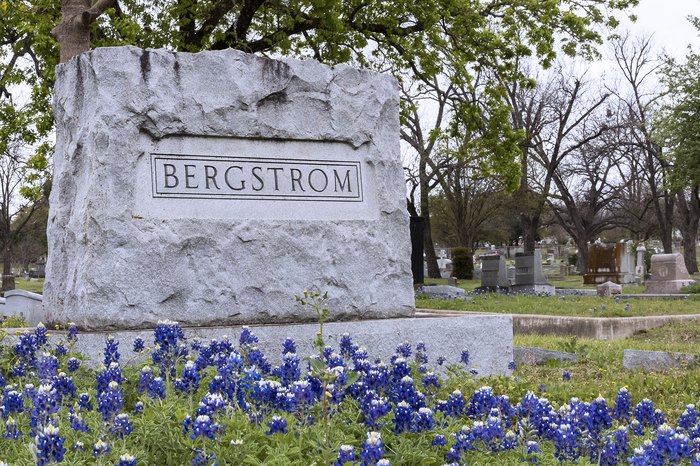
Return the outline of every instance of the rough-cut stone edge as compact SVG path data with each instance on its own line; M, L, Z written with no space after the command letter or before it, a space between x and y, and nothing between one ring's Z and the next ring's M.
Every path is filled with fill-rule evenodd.
M372 107L373 126L369 130L360 110L332 106L333 118L295 131L298 121L288 118L285 126L270 116L270 108L259 108L242 119L227 110L232 103L219 93L245 84L234 82L223 85L199 108L210 116L192 127L187 125L195 113L184 111L194 105L185 91L176 105L167 102L168 118L154 117L161 104L159 79L174 71L178 76L188 70L172 67L174 57L193 54L130 47L98 48L57 67L56 100L57 128L66 127L57 133L57 152L54 160L55 172L62 163L67 176L54 176L51 207L73 202L67 210L86 212L85 204L100 202L106 205L97 216L83 213L79 222L64 211L59 218L50 213L49 258L45 288L45 321L58 324L73 320L82 327L95 329L146 328L162 318L175 318L196 325L232 325L240 323L310 321L315 316L294 303L293 295L308 287L330 292L331 319L411 316L414 310L408 227L398 136L398 89L394 77L341 65L331 68L314 61L274 60L230 50L206 52L218 64L237 59L236 67L257 66L277 77L291 70L298 79L283 84L293 90L303 86L303 95L316 100L318 112L328 111L325 100L339 96L350 99L363 88L372 98L360 99L355 107ZM379 220L363 220L365 232L386 232L389 224L406 223L393 237L403 238L402 244L366 252L383 260L382 265L363 276L360 270L352 273L357 283L344 283L332 270L319 267L319 259L303 266L316 271L315 279L302 280L291 271L292 291L254 282L240 288L261 289L260 294L274 304L258 305L263 299L241 299L236 310L223 284L211 295L195 296L152 283L152 289L165 291L153 302L172 306L165 311L154 312L153 303L138 298L143 275L134 273L131 257L121 257L120 272L135 275L120 289L108 284L110 269L101 258L104 244L99 244L99 231L117 232L120 240L136 236L152 238L152 244L158 244L157 230L159 222L133 217L129 204L93 180L104 180L104 163L125 163L118 156L134 152L110 150L103 160L86 160L86 153L97 153L100 147L120 144L119 138L105 141L103 128L116 124L102 117L102 109L117 107L131 111L136 122L129 122L143 138L159 139L182 135L253 138L259 137L322 141L326 137L358 147L369 143L368 160L378 170L398 171L399 177L383 177L377 187ZM250 95L254 102L276 107L279 88L264 88L262 94ZM186 273L185 268L161 267L159 279L166 283L179 272ZM200 305L217 301L217 315L204 319ZM67 273L53 281L52 268L72 260ZM230 230L244 242L250 241L248 229ZM319 238L329 241L324 228L309 224ZM78 163L90 166L91 173L72 173ZM123 76L129 92L121 92L113 86ZM80 122L94 122L95 127L71 120L80 111L86 112ZM135 60L141 71L133 72L134 67L114 66ZM114 185L130 180L129 170L122 170L121 178ZM365 297L349 305L348 293ZM87 253L74 250L85 245L95 248ZM249 98L247 89L229 92ZM278 310L289 306L289 313L283 316ZM379 280L389 283L381 293ZM175 234L181 225L168 224ZM270 232L280 225L264 224ZM292 228L286 233L293 238L298 231ZM363 80L368 80L378 87L370 89ZM119 134L135 129L127 125ZM80 221L90 227L75 228ZM119 309L111 305L122 298ZM189 278L188 283L195 283L199 276ZM320 85L327 93L315 92ZM370 248L365 243L355 249ZM170 68L157 68L165 62ZM75 287L75 281L88 285ZM109 319L102 308L109 308ZM98 290L106 290L102 298ZM55 251L64 251L60 258Z

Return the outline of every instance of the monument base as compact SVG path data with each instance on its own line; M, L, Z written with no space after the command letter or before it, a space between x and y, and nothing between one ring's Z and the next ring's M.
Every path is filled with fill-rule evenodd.
M543 293L551 295L556 295L556 288L554 285L546 284L534 284L532 285L514 285L509 288L510 292L521 293L527 292L531 291L537 293Z
M508 365L513 359L513 323L511 315L467 315L456 317L426 317L336 322L323 324L325 342L339 352L340 338L346 333L350 335L355 343L366 348L370 359L380 358L388 363L398 345L407 342L414 346L421 341L426 344L429 370L435 371L453 364L460 364L461 350L468 349L470 356L469 369L478 370L478 376L511 374ZM258 346L272 364L279 364L282 360L281 348L284 340L289 337L296 341L299 355L308 356L314 351L312 345L318 330L318 324L296 324L292 325L262 325L249 327L259 340ZM119 350L123 361L135 361L144 360L149 356L132 353L132 341L139 336L148 346L153 344L153 331L133 331L95 332L80 333L73 349L89 358L88 364L95 367L102 363L104 343L108 333L121 343ZM196 336L204 340L216 339L220 341L227 335L236 346L242 326L227 327L192 327L183 329L188 341ZM50 339L53 344L60 339L66 341L66 331L50 331ZM18 338L15 329L7 329L6 344L14 344ZM442 367L437 365L438 357L445 357Z
M665 281L657 280L648 280L645 284L646 288L644 293L653 294L675 294L680 293L680 291L683 287L694 283L694 280L669 280Z

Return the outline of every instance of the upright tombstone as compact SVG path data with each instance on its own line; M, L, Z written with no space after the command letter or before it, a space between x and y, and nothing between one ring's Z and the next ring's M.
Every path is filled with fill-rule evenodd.
M539 293L540 292L551 294L555 294L555 287L548 283L542 271L542 265L541 250L537 249L533 252L516 253L515 260L515 285L510 288L514 291L527 291L532 290Z
M481 262L481 288L486 289L507 288L509 285L506 268L506 261L504 256L499 254L497 255L484 255L480 256Z
M57 138L48 232L49 256L44 296L45 323L73 322L85 329L149 328L162 319L178 320L183 325L220 325L314 321L314 312L296 303L293 296L308 288L328 291L332 319L388 318L414 315L408 218L399 144L399 96L393 77L345 66L328 67L314 61L274 60L229 50L193 54L120 47L98 48L57 67L55 95Z
M650 279L646 281L646 293L655 294L672 294L679 293L682 287L690 284L694 282L690 277L681 254L674 253L672 254L654 254L651 258L651 275Z

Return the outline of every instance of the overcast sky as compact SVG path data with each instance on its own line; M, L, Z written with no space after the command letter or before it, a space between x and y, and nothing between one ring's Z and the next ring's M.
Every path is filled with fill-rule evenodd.
M687 45L692 44L696 49L700 48L700 40L697 30L686 19L688 15L700 16L700 0L641 0L639 5L635 10L638 18L635 24L630 23L629 27L634 33L653 34L653 41L660 49L664 49L669 54L680 58L685 55Z

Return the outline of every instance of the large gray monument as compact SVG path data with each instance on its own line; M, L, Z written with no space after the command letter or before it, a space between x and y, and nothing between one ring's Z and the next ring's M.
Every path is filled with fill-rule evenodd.
M43 309L48 323L73 322L86 329L148 328L161 319L174 319L187 326L311 321L317 317L294 302L293 295L311 287L329 292L332 317L338 320L411 316L414 311L408 219L399 147L399 101L396 82L389 76L344 66L331 68L312 61L266 59L230 50L193 54L123 47L95 49L57 67L55 104L57 139L48 233L49 251Z

